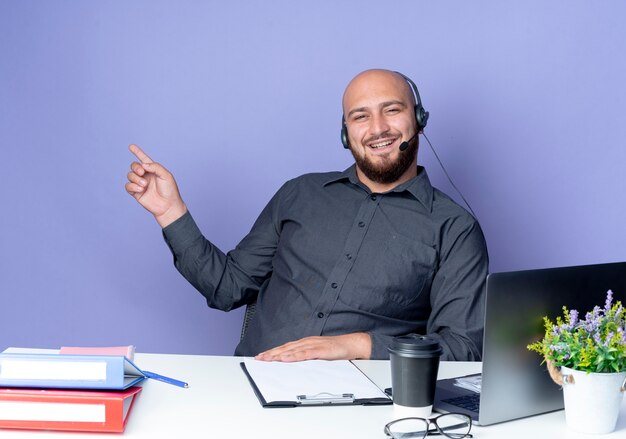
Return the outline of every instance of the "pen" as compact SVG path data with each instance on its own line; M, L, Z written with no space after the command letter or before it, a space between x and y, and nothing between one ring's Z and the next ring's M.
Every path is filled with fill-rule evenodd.
M149 378L164 382L173 385L183 388L187 388L189 387L188 383L181 381L168 377L151 372L147 371L143 371L144 375Z

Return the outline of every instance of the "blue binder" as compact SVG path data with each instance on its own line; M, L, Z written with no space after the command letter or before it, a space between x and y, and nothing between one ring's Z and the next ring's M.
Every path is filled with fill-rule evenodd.
M124 356L51 354L33 353L0 353L0 387L29 387L46 388L122 390L141 383L145 378L152 378L182 387L188 387L185 383L150 372L142 370Z

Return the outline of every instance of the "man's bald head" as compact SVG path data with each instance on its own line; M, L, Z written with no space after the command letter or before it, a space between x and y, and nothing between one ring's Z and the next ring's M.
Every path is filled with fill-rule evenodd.
M368 96L378 92L393 90L402 95L413 108L416 103L412 89L405 78L397 72L383 69L370 69L362 72L355 76L349 83L344 92L342 101L344 114L347 118L349 112L353 110L348 107L353 103L360 101L363 96Z

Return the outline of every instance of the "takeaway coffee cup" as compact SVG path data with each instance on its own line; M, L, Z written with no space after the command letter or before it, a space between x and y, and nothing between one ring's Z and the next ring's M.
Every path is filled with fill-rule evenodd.
M395 337L388 349L390 354L392 385L392 395L394 406L394 414L397 418L408 417L421 417L425 418L431 415L434 398L439 363L442 350L438 341L423 335L411 334L410 335Z

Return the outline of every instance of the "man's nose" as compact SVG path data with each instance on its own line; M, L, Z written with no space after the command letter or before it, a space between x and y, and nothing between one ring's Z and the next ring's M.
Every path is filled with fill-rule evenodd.
M387 122L385 118L381 115L373 115L371 119L370 132L371 135L376 136L383 134L389 131L390 127Z

